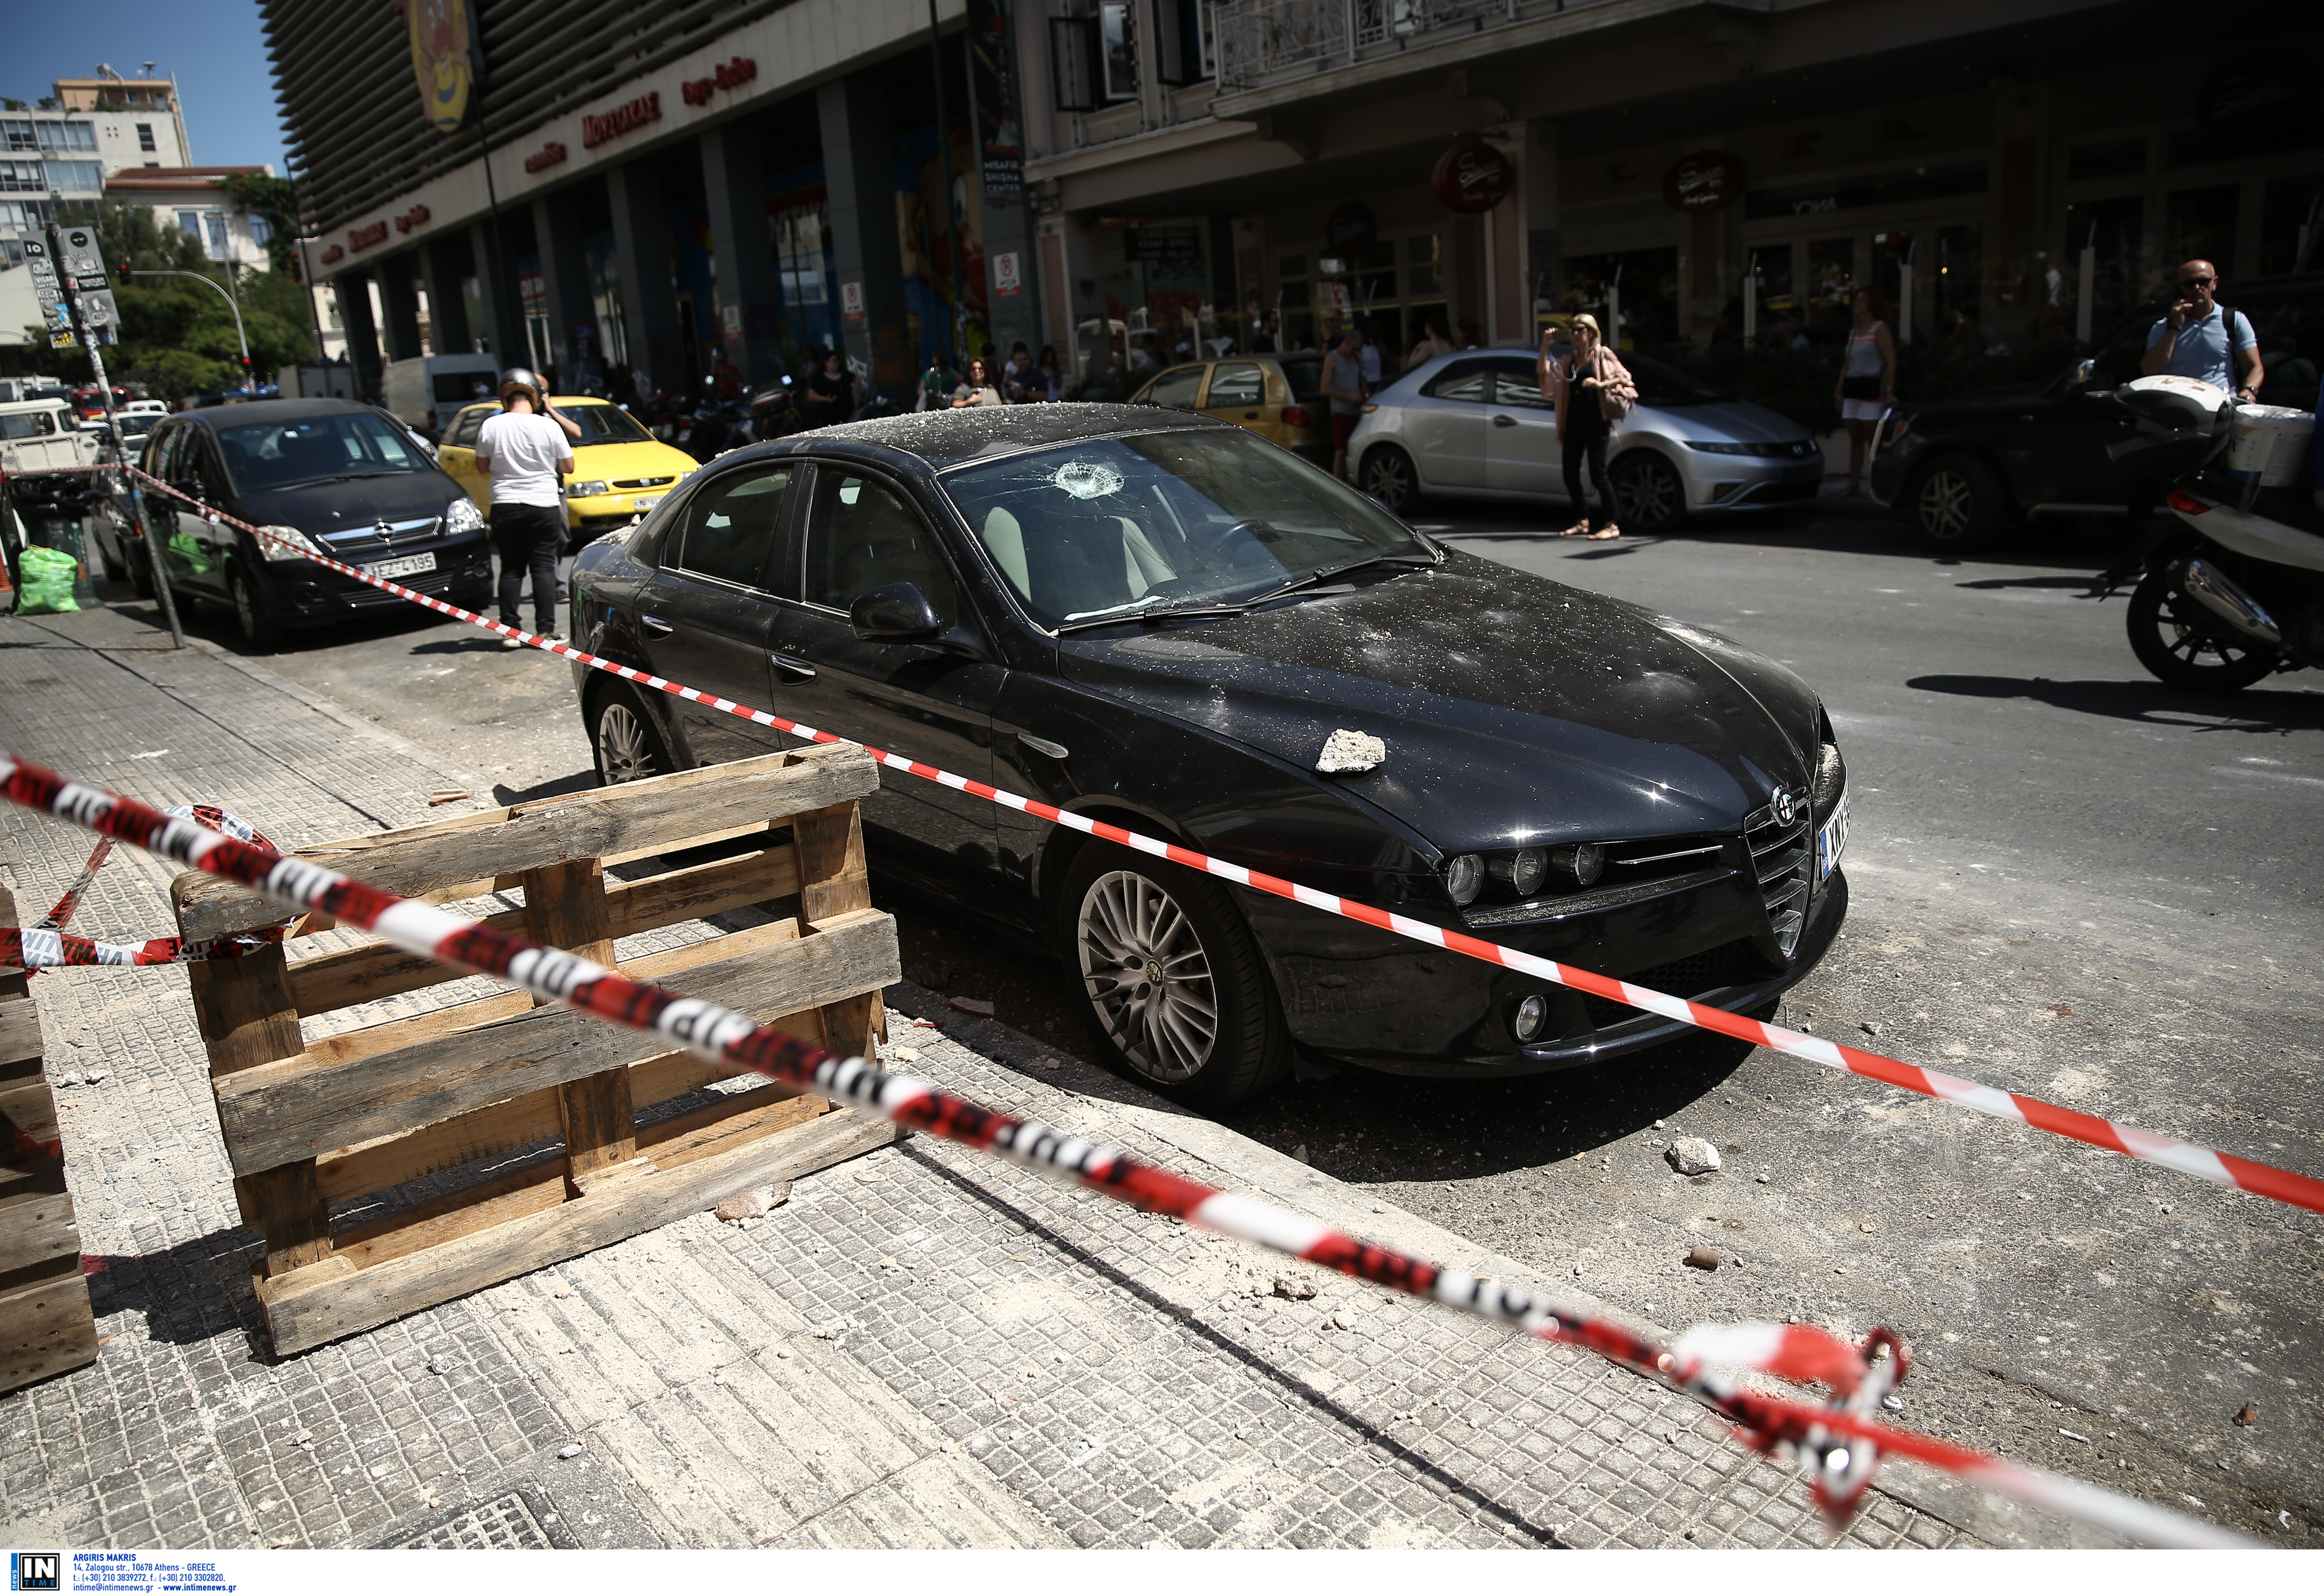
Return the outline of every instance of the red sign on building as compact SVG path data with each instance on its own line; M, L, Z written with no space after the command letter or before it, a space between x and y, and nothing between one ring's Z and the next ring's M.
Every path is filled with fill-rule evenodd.
M682 85L682 95L686 103L691 106L707 105L715 92L740 87L757 78L758 71L754 60L737 56L716 67L711 76L687 81Z
M663 118L659 91L653 91L625 103L601 115L584 115L584 148L592 148Z
M1494 208L1513 190L1515 175L1509 161L1499 149L1480 140L1454 145L1440 157L1432 172L1431 188L1437 199L1449 209L1461 214L1481 214Z
M523 165L527 173L535 173L567 161L567 148L560 143L548 142L540 151L526 157Z
M383 219L348 232L348 249L357 252L384 242L389 235L389 224Z

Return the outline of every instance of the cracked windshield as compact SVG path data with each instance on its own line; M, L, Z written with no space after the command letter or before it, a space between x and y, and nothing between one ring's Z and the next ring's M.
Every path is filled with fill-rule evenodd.
M1341 571L1373 564L1428 565L1437 558L1424 541L1370 501L1247 434L1160 433L1093 439L959 471L946 480L947 490L1019 598L1041 621L1056 628L1249 604Z

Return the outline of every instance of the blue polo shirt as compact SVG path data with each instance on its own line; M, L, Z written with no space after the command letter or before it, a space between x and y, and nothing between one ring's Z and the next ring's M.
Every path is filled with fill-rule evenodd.
M2201 319L2190 319L2180 331L2172 356L2163 367L2163 374L2175 374L2200 381L2233 393L2236 386L2227 328L2218 305ZM2250 323L2240 311L2236 311L2236 348L2251 349L2256 346ZM2149 333L2148 347L2160 344L2170 330L2167 318L2158 320Z

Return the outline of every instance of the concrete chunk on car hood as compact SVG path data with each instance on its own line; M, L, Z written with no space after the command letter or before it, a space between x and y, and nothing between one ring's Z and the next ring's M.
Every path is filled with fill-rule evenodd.
M1386 760L1386 743L1379 737L1344 728L1334 729L1325 743L1314 767L1320 771L1328 774L1365 772L1376 769Z
M1342 789L1397 816L1439 846L1452 850L1731 829L1776 786L1802 787L1812 764L1816 700L1791 672L1708 634L1669 626L1637 607L1457 552L1444 565L1375 582L1357 591L1205 623L1074 634L1059 641L1062 672L1092 689L1199 726L1308 770L1333 731L1351 725L1396 746L1396 757Z

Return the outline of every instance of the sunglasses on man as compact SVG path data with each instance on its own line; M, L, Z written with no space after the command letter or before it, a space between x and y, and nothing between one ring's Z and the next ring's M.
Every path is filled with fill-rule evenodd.
M2181 280L2177 285L2181 290L2192 290L2208 289L2215 284L2216 279L2207 276Z

